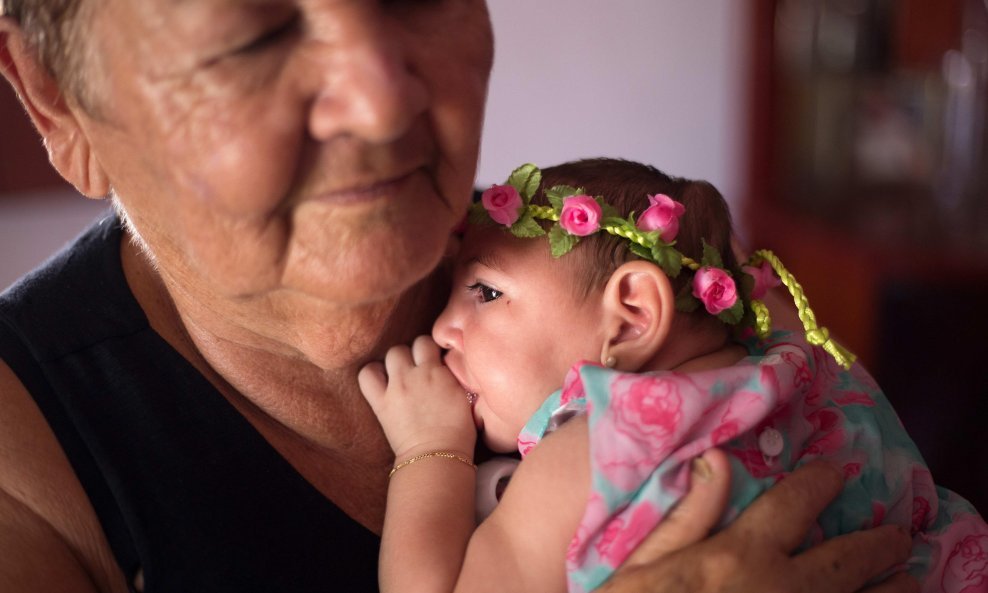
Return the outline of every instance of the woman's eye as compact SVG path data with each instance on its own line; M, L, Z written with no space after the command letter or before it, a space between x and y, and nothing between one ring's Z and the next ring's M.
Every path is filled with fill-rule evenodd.
M300 23L300 17L297 15L282 24L264 32L254 39L233 51L233 53L243 55L257 53L286 39L297 30Z
M503 292L481 283L475 283L467 287L471 292L475 293L480 300L485 303L499 299L503 294Z

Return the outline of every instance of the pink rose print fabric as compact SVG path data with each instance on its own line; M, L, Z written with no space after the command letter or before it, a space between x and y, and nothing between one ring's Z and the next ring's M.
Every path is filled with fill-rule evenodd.
M923 592L988 593L988 527L970 504L952 492L936 487L916 448L874 380L859 366L844 372L829 355L793 334L778 332L767 341L746 340L749 356L733 367L689 374L665 372L631 375L587 363L575 365L561 390L553 395L533 417L518 438L523 455L545 435L584 407L589 417L592 492L579 527L566 556L570 592L580 593L597 589L688 491L690 461L710 447L722 446L732 458L732 488L730 505L720 524L725 525L760 494L802 464L817 458L828 458L842 468L847 481L842 495L823 513L804 545L862 528L885 524L905 525L914 535L913 555L907 569L923 582Z

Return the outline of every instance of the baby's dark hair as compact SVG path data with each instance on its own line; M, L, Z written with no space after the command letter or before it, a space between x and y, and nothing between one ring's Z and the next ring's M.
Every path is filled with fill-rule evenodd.
M557 185L566 185L584 189L587 194L601 197L624 217L635 211L638 216L649 206L648 195L664 194L686 207L674 245L681 253L697 261L702 260L704 240L719 252L725 268L739 279L741 272L731 246L732 226L729 208L720 192L711 184L705 181L672 177L651 166L627 160L603 158L596 158L569 162L543 169L540 190L532 199L533 204L548 205L545 190ZM613 272L622 264L637 257L628 248L628 241L601 231L582 239L571 255L585 258L585 265L580 266L578 289L583 297L603 287ZM669 278L677 295L693 277L686 269L678 278ZM709 317L701 307L700 312Z

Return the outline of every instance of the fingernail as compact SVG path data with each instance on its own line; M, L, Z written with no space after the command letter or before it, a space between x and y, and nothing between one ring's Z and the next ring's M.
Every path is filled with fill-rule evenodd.
M691 464L692 475L696 478L700 479L704 481L709 481L713 475L713 470L709 463L702 457L695 457Z

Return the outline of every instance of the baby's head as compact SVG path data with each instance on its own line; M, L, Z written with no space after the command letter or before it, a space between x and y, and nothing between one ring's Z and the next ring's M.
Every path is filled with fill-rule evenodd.
M695 311L675 313L677 296L689 301L694 274L688 270L673 279L660 266L633 253L632 241L602 231L580 238L571 251L557 258L551 254L549 237L520 238L507 231L506 221L469 225L458 258L450 301L433 328L433 338L447 351L446 362L466 391L476 393L475 416L490 447L503 451L514 449L517 433L550 393L559 388L568 369L581 360L605 363L626 371L665 370L728 342L730 328L699 305ZM650 206L649 196L664 195L685 207L675 239L675 250L698 263L704 258L704 244L717 253L724 269L739 279L741 274L731 249L731 225L728 207L719 192L709 183L671 177L649 166L611 158L570 162L543 170L537 191L532 192L530 206L551 206L547 190L561 185L583 190L579 193L600 197L626 219L634 212L639 218ZM542 229L550 232L553 222L539 220ZM558 232L551 242L561 250Z
M719 254L724 267L739 278L740 270L731 247L732 225L729 207L720 192L706 181L672 177L651 166L626 160L601 158L568 162L541 171L540 191L532 197L531 204L550 206L545 190L553 187L566 186L583 189L586 195L599 196L625 219L634 213L641 223L641 216L650 206L649 196L665 195L684 207L674 238L676 250L699 263L703 259L704 241ZM581 239L573 253L559 259L566 260L578 270L573 287L583 296L603 288L617 268L628 261L641 260L631 252L631 241L604 231ZM690 323L724 329L723 323L719 323L701 307L691 314L682 316L690 318ZM691 273L684 273L669 279L675 294L688 289L693 277ZM543 220L542 225L547 229L551 226Z

